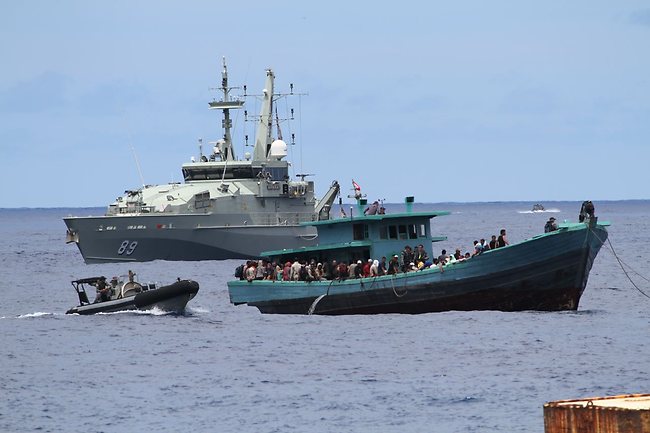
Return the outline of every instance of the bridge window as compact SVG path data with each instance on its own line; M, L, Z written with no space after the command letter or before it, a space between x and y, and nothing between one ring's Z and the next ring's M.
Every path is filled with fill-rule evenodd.
M353 224L353 239L356 240L362 240L367 239L369 235L368 232L368 225L366 224Z
M408 231L409 239L417 239L418 236L417 235L416 225L415 224L411 224L409 225L408 226Z

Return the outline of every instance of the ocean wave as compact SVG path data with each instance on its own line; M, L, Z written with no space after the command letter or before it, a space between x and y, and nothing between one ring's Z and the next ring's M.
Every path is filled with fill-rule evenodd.
M26 314L22 315L20 315L16 318L30 318L48 316L54 316L55 314L56 313L42 312L35 312L33 313Z
M166 315L175 314L174 312L166 311L156 307L151 309L145 310L127 310L111 312L100 312L95 314L102 315L117 315L121 314L136 315L143 315L162 316Z

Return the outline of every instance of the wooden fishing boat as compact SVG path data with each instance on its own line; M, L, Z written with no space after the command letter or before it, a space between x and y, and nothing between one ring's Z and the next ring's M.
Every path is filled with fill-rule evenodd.
M561 223L556 231L541 234L515 244L486 251L467 259L424 266L419 270L362 278L341 278L315 281L237 280L228 282L230 300L234 305L245 304L256 307L263 313L324 314L428 313L455 310L547 311L576 310L586 285L594 259L607 238L606 222L599 222L592 212L580 223ZM413 212L408 207L404 213L369 215L306 223L318 228L318 246L265 252L264 256L277 263L304 259L324 263L334 259L347 262L399 255L405 245L423 244L428 256L432 257L432 243L447 239L431 235L431 220L450 213L445 211Z

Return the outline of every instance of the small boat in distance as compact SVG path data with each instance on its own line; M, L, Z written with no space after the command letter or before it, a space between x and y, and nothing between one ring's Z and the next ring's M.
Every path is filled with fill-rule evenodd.
M545 211L545 207L541 204L538 203L534 204L532 208L532 212L541 212Z
M305 178L310 174L295 174L296 179L291 179L288 145L283 139L280 124L294 119L294 109L283 105L282 110L287 112L287 118L278 117L277 103L298 95L291 84L289 93L277 93L274 89L275 75L271 69L266 70L265 87L260 94L249 94L244 84L241 97L231 97L231 91L238 88L229 86L226 64L224 58L221 81L222 100L209 102L209 109L222 112L223 137L212 143L210 151L205 152L200 138L198 155L182 165L183 183L144 186L127 191L108 207L104 216L69 216L63 219L67 227L66 242L76 244L86 263L125 262L161 260L184 261L259 257L260 251L279 248L315 245L317 235L314 228L300 223L328 219L331 206L340 189L336 180L320 200L316 199L314 182ZM252 151L236 157L231 131L233 124L230 111L242 109L247 98L254 98L262 104L260 114L256 116L244 111L244 122L254 122L257 126ZM249 146L248 135L243 135L241 145ZM295 144L295 133L290 133L289 144Z
M581 223L564 222L554 231L538 235L518 243L482 251L471 257L446 261L445 257L438 263L424 263L420 269L412 263L400 263L403 270L383 275L355 278L348 274L326 280L320 278L301 281L243 279L227 282L231 303L257 307L263 313L344 315L350 314L405 313L412 314L455 310L548 311L577 310L593 261L607 237L606 222L599 222L593 211ZM431 220L450 213L445 211L411 212L409 196L405 213L364 215L360 206L358 216L306 223L319 229L318 246L270 251L262 254L275 263L302 261L308 263L354 263L358 266L384 257L397 259L405 244L422 246L428 257L432 257L432 243L447 239L442 236L434 237L431 233Z
M148 310L156 308L168 312L183 312L188 302L195 297L199 289L199 285L196 281L179 279L172 284L160 287L153 284L142 285L134 280L134 275L130 270L128 277L113 277L110 282L106 282L106 278L102 276L71 281L79 299L79 305L68 310L65 314L79 314L84 315L100 313L134 310ZM96 299L91 303L86 291L86 285L96 288Z

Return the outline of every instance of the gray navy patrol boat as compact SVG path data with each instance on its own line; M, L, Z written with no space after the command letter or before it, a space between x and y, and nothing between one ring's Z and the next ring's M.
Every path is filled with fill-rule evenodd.
M335 180L320 201L315 198L313 181L305 180L305 175L297 175L297 180L291 180L289 174L290 163L286 159L288 146L282 139L276 107L274 128L273 110L277 99L294 95L292 86L289 94L274 93L274 71L267 69L265 87L261 95L247 95L244 85L244 97L258 97L261 101L260 116L250 116L257 124L253 154L246 152L243 159L236 159L232 143L230 110L244 108L244 99L229 97L234 87L229 87L225 58L222 73L222 100L209 102L209 108L223 112L223 137L214 144L211 154L205 156L199 143L199 159L182 165L184 182L159 185L147 185L135 190L127 191L109 206L105 215L84 217L74 216L64 218L67 229L66 241L77 245L86 263L92 263L164 260L202 260L258 257L261 251L316 245L316 228L299 224L328 219L332 204L340 189Z

